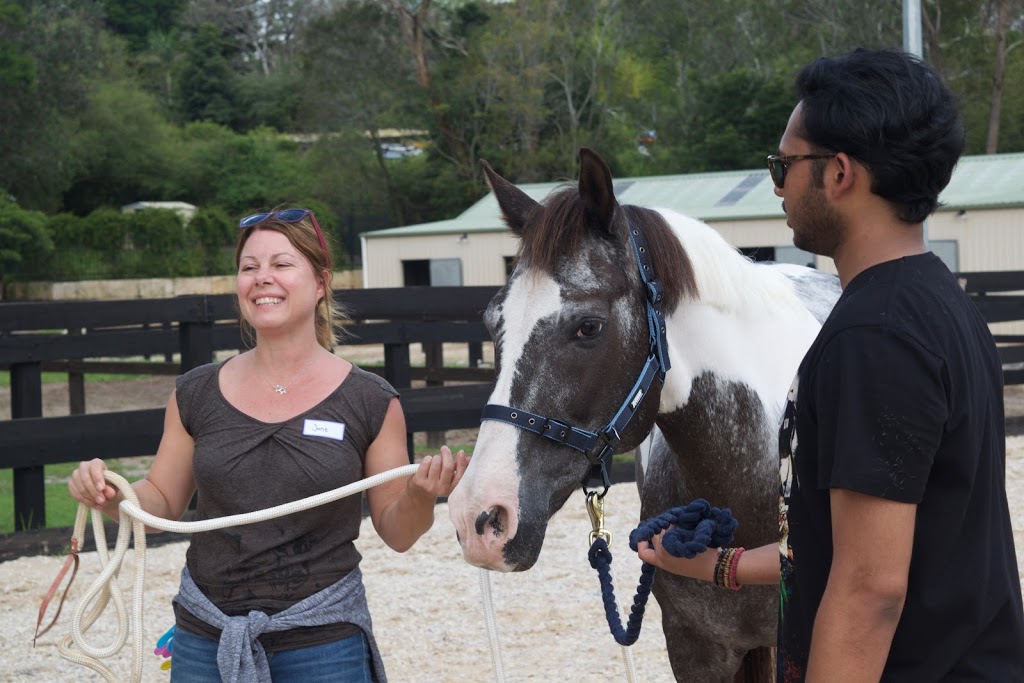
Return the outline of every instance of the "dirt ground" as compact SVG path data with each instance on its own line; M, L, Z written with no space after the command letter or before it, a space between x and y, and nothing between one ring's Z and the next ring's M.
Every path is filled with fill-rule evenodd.
M480 572L463 563L444 504L438 506L434 528L409 552L399 555L385 548L365 519L358 546L364 557L364 574L375 628L391 681L455 683L494 680L481 603ZM488 574L493 591L505 673L509 681L548 681L561 680L622 681L626 676L620 649L608 634L597 577L586 561L589 524L581 495L576 494L552 521L538 566L526 573L511 575ZM38 555L0 564L0 681L40 681L101 680L98 676L59 658L55 642L70 631L72 607L102 568L97 553L84 553L80 572L59 625L32 649L32 634L40 601L63 559ZM169 608L184 560L185 542L174 542L148 550L146 559L144 682L163 683L170 679L151 652L153 643L174 621ZM639 503L633 484L614 486L608 497L608 526L613 532L615 590L622 614L626 616L639 573L639 562L625 544L630 530L636 526ZM136 380L86 384L86 404L90 413L164 406L173 386L173 377L159 377ZM640 641L632 648L639 680L653 683L672 682L656 602L650 600ZM1024 570L1024 435L1007 439L1007 487L1020 571ZM44 415L68 414L66 385L44 385ZM115 638L116 618L110 609L89 633L89 643L104 647ZM1006 394L1007 415L1024 416L1024 387L1010 387ZM130 551L121 574L121 588L128 599L134 558ZM130 646L107 662L118 672L128 671ZM447 433L449 443L474 443L475 429ZM0 419L10 419L10 390L0 387Z

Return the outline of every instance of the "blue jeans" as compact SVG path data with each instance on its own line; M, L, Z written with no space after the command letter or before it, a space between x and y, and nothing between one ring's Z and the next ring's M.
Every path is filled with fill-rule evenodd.
M271 653L267 653L272 679L276 683L370 683L372 679L372 665L369 647L365 634L361 632L344 639L320 645ZM171 674L171 683L222 683L217 664L218 641L184 632L180 627L174 634Z

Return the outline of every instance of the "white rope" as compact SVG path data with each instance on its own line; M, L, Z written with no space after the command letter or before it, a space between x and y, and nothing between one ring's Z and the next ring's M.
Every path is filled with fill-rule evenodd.
M120 523L114 550L109 556L101 511L79 504L73 534L80 549L84 542L86 520L90 513L101 571L76 604L71 621L71 633L57 642L57 649L62 658L84 666L100 674L107 683L141 683L144 652L142 625L145 571L146 527L177 533L197 533L269 520L329 503L398 478L414 474L419 466L412 464L396 468L330 491L263 510L192 522L184 522L164 519L143 511L129 482L121 476L108 470L104 472L105 478L125 496L118 509L132 523ZM479 569L482 604L496 683L506 682L488 570ZM118 629L112 643L103 649L89 644L85 635L106 608L108 602L113 602L118 618ZM118 574L133 536L136 544L130 615L126 610L118 582ZM102 660L118 654L128 640L129 632L132 637L132 654L130 674L127 679L117 676ZM638 682L631 649L626 645L622 648L628 683Z
M491 654L492 665L497 683L505 683L505 676L495 613L492 596L489 570L481 568L479 574L483 610Z
M637 675L635 661L631 646L621 646L623 659L626 671L626 678L628 683L638 683L639 679Z
M113 553L108 555L102 512L91 510L93 530L102 571L79 600L72 614L71 634L61 639L57 645L60 656L69 661L80 664L100 674L107 683L141 683L144 648L142 628L145 569L146 527L180 533L194 533L264 521L328 503L401 477L413 475L419 466L412 464L396 468L330 491L264 510L193 522L172 521L156 517L142 510L134 491L126 479L108 470L104 473L106 480L119 489L126 499L119 504L119 511L123 515ZM87 642L85 635L109 603L113 602L118 618L118 629L113 642L105 648L94 647ZM126 611L117 580L123 560L133 535L135 540L135 560L130 615ZM127 679L116 675L102 660L112 657L121 650L131 632L132 639L132 657L130 674ZM81 548L84 539L85 524L89 508L80 503L72 536ZM130 518L131 524L125 523L125 517Z

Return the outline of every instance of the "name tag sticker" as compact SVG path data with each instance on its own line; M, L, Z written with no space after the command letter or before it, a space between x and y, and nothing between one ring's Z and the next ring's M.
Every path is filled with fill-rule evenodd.
M318 420L304 419L303 435L317 436L342 441L344 438L345 424L331 421Z

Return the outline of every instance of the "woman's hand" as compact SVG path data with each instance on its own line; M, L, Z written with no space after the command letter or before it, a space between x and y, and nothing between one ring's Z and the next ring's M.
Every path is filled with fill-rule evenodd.
M71 475L68 486L71 497L93 509L101 510L112 502L118 494L118 490L105 480L104 473L107 469L104 461L97 459L81 462L79 466Z
M662 544L663 531L654 537L648 542L639 542L637 552L640 559L659 568L675 574L706 581L713 581L715 566L719 556L718 549L710 548L690 559L675 557L669 554Z
M447 446L442 446L438 455L429 455L423 458L417 471L409 481L409 488L423 496L428 496L434 499L448 496L460 481L469 463L469 457L461 450L454 456Z

